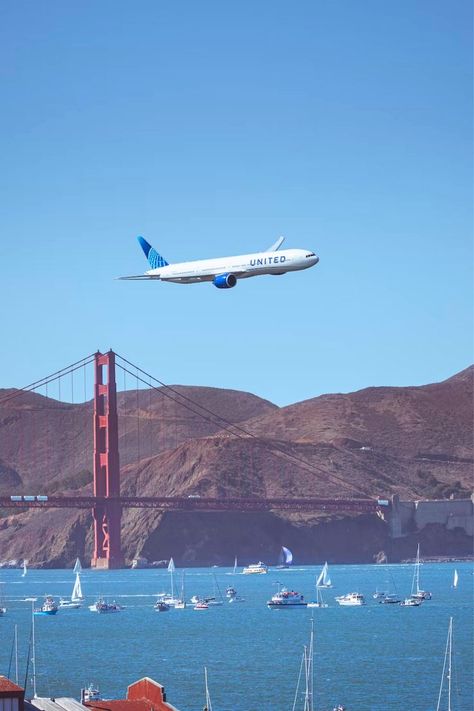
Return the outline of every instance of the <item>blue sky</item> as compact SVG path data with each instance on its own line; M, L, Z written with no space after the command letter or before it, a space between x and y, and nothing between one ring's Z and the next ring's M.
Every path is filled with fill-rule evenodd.
M472 3L432 0L309 2L216 2L26 2L9 0L0 9L1 96L0 251L2 322L1 387L21 386L97 350L112 348L167 382L247 389L282 405L327 392L349 391L372 385L409 385L444 379L472 362L473 273L471 196ZM206 284L190 286L115 281L116 275L141 273L148 267L134 237L142 233L170 262L258 251L285 234L287 246L313 249L321 262L308 272L247 280L225 292Z

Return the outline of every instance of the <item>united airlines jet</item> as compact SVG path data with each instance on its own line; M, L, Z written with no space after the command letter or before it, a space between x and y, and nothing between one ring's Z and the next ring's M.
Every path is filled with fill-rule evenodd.
M119 277L128 280L159 280L185 284L201 282L212 282L217 288L226 289L234 287L239 279L247 278L264 274L282 275L288 272L306 269L318 263L319 259L313 251L298 249L288 249L279 251L284 240L281 236L267 251L251 254L170 264L140 235L138 240L151 268L142 275Z

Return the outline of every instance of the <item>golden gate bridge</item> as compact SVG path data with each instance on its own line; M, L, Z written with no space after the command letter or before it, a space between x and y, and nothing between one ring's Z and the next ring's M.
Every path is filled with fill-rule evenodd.
M124 565L121 543L121 516L123 508L144 508L165 511L208 512L230 511L247 512L267 512L275 510L304 513L317 512L347 512L374 513L389 505L388 500L369 498L325 498L305 497L291 498L237 497L223 496L216 498L198 495L186 496L139 496L121 495L120 484L119 439L116 371L116 353L111 350L105 353L98 352L24 388L11 392L0 400L0 408L25 392L33 392L72 373L92 362L94 370L93 419L93 495L62 496L50 495L26 496L15 494L0 497L0 507L16 510L57 508L92 509L94 544L91 567L102 568L118 568ZM179 392L180 401L174 397L178 392L121 357L117 356L126 364L118 366L125 372L135 376L139 382L150 385L152 379L168 390L167 396L197 415L207 420L233 436L242 438L255 437L251 432ZM313 468L308 462L287 451L279 451L282 455L299 466ZM347 485L343 480L335 475L329 475Z

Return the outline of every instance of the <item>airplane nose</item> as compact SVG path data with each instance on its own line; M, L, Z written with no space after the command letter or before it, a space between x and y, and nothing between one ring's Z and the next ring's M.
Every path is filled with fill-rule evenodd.
M316 256L314 259L314 264L316 265L319 261L319 257Z

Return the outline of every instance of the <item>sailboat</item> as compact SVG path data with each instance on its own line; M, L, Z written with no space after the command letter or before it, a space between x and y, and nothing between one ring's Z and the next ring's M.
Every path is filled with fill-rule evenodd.
M3 596L1 590L1 586L0 589L0 617L6 613L7 611L5 604L3 601ZM3 583L0 583L0 585L3 585Z
M184 582L185 576L184 570L183 569L182 575L182 579L181 590L180 599L175 603L174 608L177 609L185 609L186 607L185 594L185 586Z
M78 573L80 574L82 571L82 566L79 557L77 557L75 563L73 570L73 572L77 574Z
M25 577L27 574L27 568L28 560L24 559L23 564L23 571L21 577Z
M417 556L416 556L414 572L412 583L411 598L417 600L429 600L433 597L430 592L422 590L420 587L420 546L418 543L417 550Z
M455 568L453 578L453 588L457 588L459 578L457 570Z
M235 575L237 571L237 555L234 560L233 573L231 574Z
M65 599L61 598L59 603L59 607L67 609L77 609L81 607L81 604L84 598L83 597L79 572L76 572L76 577L75 582L71 596L70 600Z
M289 568L292 563L293 557L292 552L286 547L282 546L280 551L278 564L275 568L281 569L285 569Z
M321 589L320 587L316 587L316 594L317 600L314 602L308 602L307 605L308 608L327 608L328 604L324 601Z
M448 628L448 632L445 651L443 667L439 692L436 711L442 711L442 709L446 709L446 711L452 711L452 658L453 628L453 618L450 617ZM446 699L446 704L441 705L444 699ZM448 682L445 689L445 679Z
M330 577L329 578L328 565L326 561L316 582L316 588L332 588L332 583Z
M173 558L171 556L167 569L170 574L171 582L171 593L159 593L157 596L157 603L164 603L169 606L174 607L176 606L176 604L181 602L181 600L175 597L174 588L174 578L175 566Z

